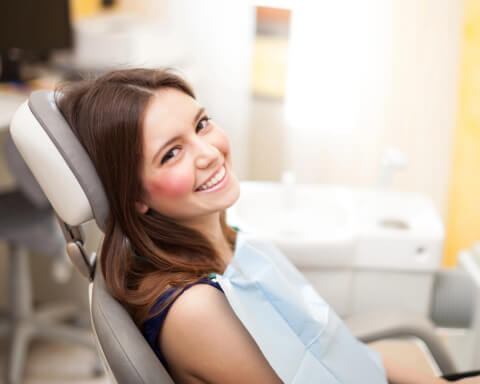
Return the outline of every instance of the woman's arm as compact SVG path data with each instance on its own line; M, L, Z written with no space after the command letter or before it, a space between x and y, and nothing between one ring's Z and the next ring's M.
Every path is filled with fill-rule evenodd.
M170 372L176 383L210 383L240 384L249 383L276 384L282 383L264 356L251 336L232 310L223 293L210 285L198 284L185 291L173 304L167 316L158 340L158 344L169 366ZM383 360L389 384L440 384L449 382L444 379L429 376L413 370L407 366L385 358ZM480 384L480 381L470 381L466 379L459 382Z
M440 378L429 376L413 370L407 366L384 358L383 360L387 375L388 381L391 384L434 384L449 383L450 381ZM464 384L480 384L480 375L475 377L473 377L456 380L455 383Z
M211 383L240 384L249 383L280 384L281 381L264 356L251 336L232 310L226 298L222 292L212 286L204 284L200 284L192 287L184 292L173 304L167 316L158 340L159 346L169 366L171 374L176 383Z
M413 370L409 367L385 358L383 358L383 361L387 376L389 384L434 384L449 383L444 379L426 375L417 371Z

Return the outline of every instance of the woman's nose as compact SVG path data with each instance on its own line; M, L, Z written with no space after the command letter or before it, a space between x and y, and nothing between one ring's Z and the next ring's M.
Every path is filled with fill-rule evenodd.
M219 150L213 145L209 143L199 140L197 145L196 166L199 168L208 168L218 161L220 154Z

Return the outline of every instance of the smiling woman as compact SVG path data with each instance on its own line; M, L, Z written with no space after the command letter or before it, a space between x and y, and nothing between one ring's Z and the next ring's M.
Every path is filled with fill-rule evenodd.
M206 114L205 110L199 105L189 85L169 70L132 69L112 72L95 80L61 85L57 91L57 105L91 157L104 186L110 205L110 214L102 250L101 264L108 288L117 299L125 305L139 326L148 318L154 315L151 310L158 297L170 287L181 287L205 278L210 273L223 271L232 251L236 236L235 231L226 225L224 210L235 202L239 194L238 182L231 170L230 148L226 135ZM214 188L212 182L224 168L226 176ZM175 299L175 294L156 313Z
M225 210L239 198L239 184L233 172L230 146L227 137L196 100L191 88L180 78L168 70L131 69L111 72L94 80L64 85L57 90L55 102L90 157L102 182L109 204L109 212L99 263L109 291L129 312L148 342L176 383L280 383L279 365L286 365L296 352L286 347L284 358L275 362L267 359L247 325L239 319L224 290L214 276L225 273L227 266L239 265L238 253L244 248L248 260L266 257L262 250L252 253L252 248L243 246L240 237L235 263L231 263L237 237L236 231L225 223ZM322 372L331 377L328 363L340 373L348 371L355 380L335 380L335 382L356 382L359 373L378 379L374 383L385 383L384 366L390 383L440 383L444 380L416 374L385 359L382 364L363 349L354 351L349 347L358 343L341 322L327 307L328 316L311 315L328 321L322 327L345 331L346 344L328 332L321 332L332 351L329 355L322 354ZM258 310L251 310L254 319L264 318L269 327L264 334L267 343L275 347L284 332L271 333L271 319L262 299ZM291 290L286 276L278 276L283 285L270 296L281 301ZM296 303L291 309L296 322L305 310ZM316 366L306 364L304 380L294 382L311 382L309 375ZM360 356L369 362L352 371L352 361L361 361ZM262 290L256 279L251 291L254 295Z
M251 337L231 309L219 285L208 278L211 273L223 273L233 254L237 233L225 223L225 209L234 203L239 195L239 184L233 172L229 142L223 131L213 122L195 99L193 91L181 78L167 70L132 69L112 72L95 80L62 85L57 89L56 100L60 110L91 158L104 187L110 206L110 211L100 258L100 264L109 291L129 312L162 362L176 381L188 383L209 382L249 382L278 383L279 379ZM225 350L234 344L235 350Z
M153 209L186 225L194 221L203 228L209 214L215 214L233 204L239 196L239 188L238 183L232 171L232 164L230 148L227 136L206 114L204 109L191 97L176 89L161 89L155 93L146 109L143 127L143 164L141 174L143 189L141 201L137 202L137 208L143 213Z

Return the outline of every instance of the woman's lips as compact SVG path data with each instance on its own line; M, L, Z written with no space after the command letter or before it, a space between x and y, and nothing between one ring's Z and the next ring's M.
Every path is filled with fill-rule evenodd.
M201 189L197 188L196 192L212 192L222 188L225 185L229 178L226 166L224 164L220 169L220 170L216 172L216 176L219 172L222 172L222 168L224 170L224 174L222 178L214 185L210 187L205 189ZM206 183L202 184L203 185Z

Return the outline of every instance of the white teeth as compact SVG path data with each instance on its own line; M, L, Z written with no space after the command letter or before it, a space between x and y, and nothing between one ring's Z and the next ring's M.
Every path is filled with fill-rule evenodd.
M200 190L204 190L212 187L217 184L220 180L222 180L224 176L226 171L224 166L222 166L222 168L218 171L216 175L215 175L206 183L205 183L198 188Z

